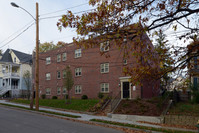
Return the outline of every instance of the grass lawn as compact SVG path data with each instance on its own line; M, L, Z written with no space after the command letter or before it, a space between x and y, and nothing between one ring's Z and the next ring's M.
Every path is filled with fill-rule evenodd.
M52 107L57 108L66 109L80 111L86 111L90 108L94 106L94 105L98 103L99 100L95 99L89 99L85 100L79 99L71 99L71 104L65 104L66 101L62 99L40 99L39 101L39 105L44 106ZM20 99L16 99L18 100L13 100L11 101L17 103L30 104L30 100Z
M184 115L190 115L199 116L199 104L184 103L182 102L180 103L178 103L169 110L169 114L173 114Z

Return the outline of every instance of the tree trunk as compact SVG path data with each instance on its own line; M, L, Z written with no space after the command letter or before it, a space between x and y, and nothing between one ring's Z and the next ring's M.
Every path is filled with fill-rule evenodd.
M71 103L70 98L70 94L69 96L70 91L68 89L68 97L66 97L66 104L70 104Z

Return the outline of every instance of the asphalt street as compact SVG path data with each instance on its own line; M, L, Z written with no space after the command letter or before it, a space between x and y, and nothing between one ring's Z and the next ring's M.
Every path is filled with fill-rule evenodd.
M73 121L61 119L54 117L45 116L40 114L35 113L21 110L18 110L2 106L0 106L0 133L122 133L122 131L120 131L110 128L106 128L104 127L91 125Z

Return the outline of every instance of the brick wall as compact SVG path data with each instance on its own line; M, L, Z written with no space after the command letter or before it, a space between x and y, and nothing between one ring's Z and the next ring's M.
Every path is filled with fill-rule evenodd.
M123 74L123 67L130 67L136 64L135 58L129 58L126 65L123 64L123 55L121 51L114 45L110 47L109 51L103 55L100 54L100 48L96 46L96 47L85 49L82 48L82 57L78 58L75 58L75 49L79 49L75 45L71 44L66 45L66 46L40 54L39 61L40 65L39 72L39 77L40 95L45 94L46 92L46 88L51 88L51 95L48 95L45 97L50 98L53 96L57 96L57 87L61 87L61 94L57 97L62 98L65 96L62 94L63 90L63 75L62 71L64 70L67 65L69 65L72 71L73 76L74 80L74 86L70 92L70 96L77 98L79 98L83 95L87 95L89 99L90 98L97 98L97 96L100 91L100 83L109 83L109 93L112 92L113 96L118 94L121 89L119 85L120 81L119 77L123 77L127 76ZM109 73L100 73L100 63L109 63ZM134 92L131 86L132 99L133 98L141 97L141 91L140 86L136 86L137 89ZM65 61L57 62L57 54L61 54L65 52L67 53L67 60ZM146 87L149 88L144 90L143 94L146 94L146 97L152 97L151 93L153 85ZM75 85L82 85L82 94L75 94ZM75 69L80 67L82 68L82 75L78 77L75 77ZM51 63L46 66L46 58L51 56ZM51 80L46 80L46 73L51 73ZM57 71L61 71L61 79L57 79Z

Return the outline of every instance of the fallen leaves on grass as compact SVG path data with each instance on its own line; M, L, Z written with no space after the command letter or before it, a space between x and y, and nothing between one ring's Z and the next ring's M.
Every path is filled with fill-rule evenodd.
M173 125L165 124L157 123L142 121L137 121L137 122L149 124L162 126L163 127L170 127L181 128L186 129L197 130L197 128L193 126L183 125Z

